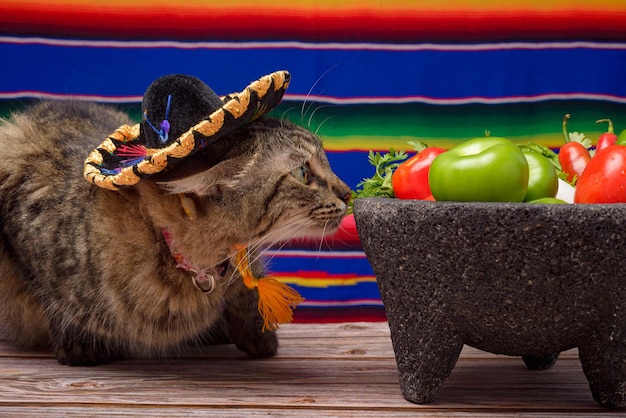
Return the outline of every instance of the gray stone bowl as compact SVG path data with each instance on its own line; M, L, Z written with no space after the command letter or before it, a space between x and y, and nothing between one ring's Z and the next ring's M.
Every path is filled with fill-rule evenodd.
M378 198L356 199L354 212L361 243L375 274L390 326L402 393L407 400L418 403L431 402L455 365L464 344L492 353L521 357L529 369L546 369L553 365L561 351L577 347L584 372L595 400L607 408L626 409L626 205L559 205L512 203L477 203L414 201Z

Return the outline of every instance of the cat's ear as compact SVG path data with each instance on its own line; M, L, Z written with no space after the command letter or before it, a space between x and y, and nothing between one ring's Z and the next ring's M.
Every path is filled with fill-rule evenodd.
M192 193L201 196L216 196L221 194L228 190L237 188L246 187L255 176L250 171L254 164L254 157L247 155L243 155L234 158L230 158L219 163L205 170L170 180L161 181L158 183L170 193Z

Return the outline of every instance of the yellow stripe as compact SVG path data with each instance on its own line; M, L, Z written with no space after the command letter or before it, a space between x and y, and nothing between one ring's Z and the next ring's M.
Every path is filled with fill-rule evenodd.
M332 286L353 286L362 283L375 283L376 281L375 277L371 276L364 276L352 278L311 278L282 276L277 278L280 281L287 284L296 285L304 287L321 288L326 288Z
M462 142L472 138L455 138L399 136L348 136L334 137L322 136L324 148L329 151L367 151L371 150L382 151L388 150L392 148L396 150L404 150L408 152L413 151L407 141L414 141L423 142L431 146L436 146L448 149ZM556 132L552 134L543 134L520 136L508 136L508 139L520 144L532 142L550 147L557 148L563 144L563 138L561 133ZM588 138L597 138L603 132L585 132Z

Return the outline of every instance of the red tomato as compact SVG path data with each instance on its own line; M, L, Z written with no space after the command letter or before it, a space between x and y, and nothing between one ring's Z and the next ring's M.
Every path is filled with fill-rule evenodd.
M580 177L585 168L592 158L585 146L578 142L566 142L560 149L558 156L559 161L564 172L568 174L567 179L570 182L576 176Z
M445 149L437 147L429 147L424 149L416 155L399 165L394 172L392 176L392 185L395 196L401 199L425 199L432 195L428 181L428 173L431 165L436 156L446 151Z
M593 157L583 172L578 179L575 189L574 200L575 203L615 203L626 202L626 146L617 145L613 145L604 149Z

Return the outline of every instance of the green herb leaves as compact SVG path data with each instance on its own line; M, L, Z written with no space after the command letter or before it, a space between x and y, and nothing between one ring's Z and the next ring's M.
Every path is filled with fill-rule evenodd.
M403 151L395 151L391 148L388 153L382 153L370 151L368 155L368 160L371 165L375 167L375 174L370 178L366 178L357 184L357 188L352 194L352 199L348 209L348 213L352 213L352 207L354 199L358 198L382 196L383 197L394 197L391 179L393 172L402 162L408 158L408 154Z

